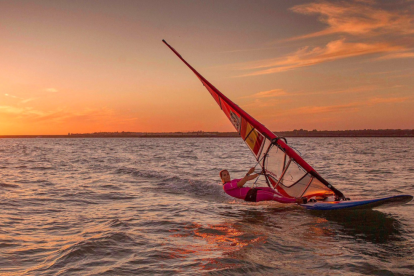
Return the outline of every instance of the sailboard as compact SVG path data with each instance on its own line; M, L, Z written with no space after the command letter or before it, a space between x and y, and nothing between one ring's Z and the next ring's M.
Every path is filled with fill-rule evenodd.
M309 210L329 210L352 209L380 209L393 207L405 204L409 202L413 199L413 196L407 195L399 195L395 196L375 199L357 200L341 201L322 201L310 202L302 205Z
M163 41L193 72L199 79L231 122L235 129L251 151L254 157L261 167L267 185L286 197L325 200L330 198L335 202L349 202L349 199L344 196L344 194L327 181L293 149L287 145L286 139L276 135L242 109L223 94L200 74L172 47L164 40ZM313 202L301 205L305 207L311 207L318 210L318 205ZM335 206L342 206L335 208L350 208L345 204L335 204Z

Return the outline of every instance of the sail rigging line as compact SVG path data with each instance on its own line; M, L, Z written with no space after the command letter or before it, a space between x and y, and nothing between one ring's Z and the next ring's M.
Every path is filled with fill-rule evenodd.
M253 184L254 189L256 186L256 184L261 175L259 174L254 183Z
M258 161L262 155L264 158L262 164L263 171L267 181L271 182L268 175L265 166L266 161L269 156L269 152L274 145L283 152L285 160L289 156L289 163L285 168L286 161L283 162L285 171L289 170L293 180L293 174L299 172L289 166L293 162L300 168L312 176L312 183L315 178L320 182L315 184L311 193L316 194L327 193L331 192L335 194L337 199L341 199L345 198L343 194L332 186L329 182L324 179L293 149L287 145L287 141L282 139L276 135L242 109L223 94L200 74L172 47L164 40L163 41L193 72L200 80L218 104L222 110L227 116L239 134L245 141ZM264 146L270 143L267 150L263 155ZM289 187L299 184L300 178ZM294 191L296 195L300 191ZM278 186L273 187L278 189ZM290 193L284 191L286 194Z
M254 188L255 186L255 185L258 180L263 173L263 166L262 168L262 173L258 173L259 176L257 177L253 185ZM261 161L262 161L265 156L265 155L258 161L257 160L255 167L254 165L255 170L258 164L259 165ZM267 183L270 188L271 186Z

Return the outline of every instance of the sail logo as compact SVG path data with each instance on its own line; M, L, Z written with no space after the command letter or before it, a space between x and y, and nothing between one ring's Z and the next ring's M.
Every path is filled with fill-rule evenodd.
M240 129L241 121L240 117L236 115L233 111L230 110L230 120L233 125L236 129L238 132Z

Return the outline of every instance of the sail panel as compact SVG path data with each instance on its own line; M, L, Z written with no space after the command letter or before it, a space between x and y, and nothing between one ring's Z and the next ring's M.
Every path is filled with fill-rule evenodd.
M240 135L243 140L246 140L246 138L249 134L254 128L251 124L248 123L245 118L242 118L241 126Z
M245 142L249 147L252 151L256 158L257 159L263 144L264 138L262 134L256 131L254 128L246 138Z
M204 80L199 77L199 78L203 84L210 93L220 107L221 108L222 108L220 99L216 92L212 89L211 88L207 83L206 84Z
M259 132L243 117L242 118L241 122L240 135L241 137L245 142L253 153L256 158L256 160L260 160L260 155L262 152L264 147L265 141L269 139L267 139Z
M266 179L268 179L272 187L282 195L285 197L290 197L294 198L289 194L279 185L277 185L278 182L279 181L271 176L270 176Z
M324 197L334 195L334 192L330 189L327 187L317 179L315 178L314 177L311 183L304 193L300 196L309 198L312 197L319 197L317 196Z
M327 195L327 196L333 194L332 190L331 190L318 180L315 178L313 181L313 176L308 173L281 149L274 144L269 150L265 159L264 166L265 171L268 176L272 186L283 195L293 197L309 197Z
M235 128L238 133L240 133L241 119L241 115L236 111L228 104L224 101L222 101L222 109L223 111L226 115Z

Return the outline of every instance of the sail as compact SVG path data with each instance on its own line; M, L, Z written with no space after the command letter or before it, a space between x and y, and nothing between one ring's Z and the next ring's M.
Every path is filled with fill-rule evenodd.
M230 121L236 130L252 152L255 158L259 163L266 178L267 184L285 196L290 197L307 197L335 195L336 199L344 199L343 194L324 179L294 150L286 144L286 140L278 137L259 122L230 100L202 76L190 65L183 59L181 55L164 40L163 41L195 74L200 80L209 92Z

